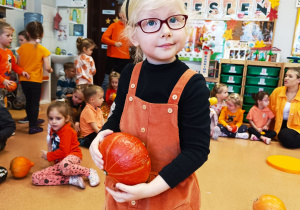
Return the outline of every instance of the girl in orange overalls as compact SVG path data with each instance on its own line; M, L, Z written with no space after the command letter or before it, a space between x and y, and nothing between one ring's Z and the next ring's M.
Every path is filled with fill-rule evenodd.
M131 186L113 182L108 176L105 181L106 190L105 209L155 209L200 209L200 191L195 172L207 159L209 153L210 131L209 103L208 99L209 93L204 77L191 70L175 56L183 48L186 39L185 26L187 18L186 11L182 0L131 0L125 1L123 7L128 4L128 23L125 30L132 44L137 47L137 54L142 50L146 58L145 62L127 65L122 72L115 101L116 105L114 112L90 146L90 153L98 168L103 169L103 161L98 149L99 142L107 135L120 131L131 134L139 138L145 144L151 159L151 173L148 182Z

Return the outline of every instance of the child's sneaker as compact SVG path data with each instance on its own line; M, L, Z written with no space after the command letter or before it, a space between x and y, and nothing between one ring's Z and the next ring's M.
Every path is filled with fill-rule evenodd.
M266 143L268 146L271 142L271 138L265 137L261 140L265 141L263 142Z
M77 186L83 189L85 189L85 184L81 176L70 176L69 180L69 184L72 185Z
M221 132L220 133L219 137L227 137L227 135L225 133Z
M93 187L98 185L100 181L100 179L97 173L97 171L91 168L90 171L90 175L88 177L90 185L91 186Z
M23 118L18 121L19 123L24 124L28 123L29 121L27 116Z
M246 132L242 133L236 133L236 138L247 139L249 138L249 134Z
M256 137L253 133L250 137L250 140L254 141L258 141L259 139L257 137L257 135Z
M43 131L43 128L39 127L35 126L37 127L31 127L29 130L29 134L35 134Z
M221 133L221 131L219 127L217 126L216 125L213 129L213 133L212 138L215 140L217 140Z

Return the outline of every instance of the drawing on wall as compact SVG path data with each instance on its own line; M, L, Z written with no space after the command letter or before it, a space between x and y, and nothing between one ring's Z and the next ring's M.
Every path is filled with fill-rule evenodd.
M59 24L59 30L57 30L55 31L57 40L60 41L67 40L68 38L68 34L67 36L68 32L68 28L67 25L61 24Z

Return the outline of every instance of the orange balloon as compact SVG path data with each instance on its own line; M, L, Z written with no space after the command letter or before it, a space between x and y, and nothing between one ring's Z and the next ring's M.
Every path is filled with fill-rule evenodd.
M284 204L278 197L271 195L262 195L253 202L253 210L286 210L286 208Z
M16 90L17 86L16 82L12 81L10 82L13 82L9 85L10 86L5 88L9 91L13 91Z

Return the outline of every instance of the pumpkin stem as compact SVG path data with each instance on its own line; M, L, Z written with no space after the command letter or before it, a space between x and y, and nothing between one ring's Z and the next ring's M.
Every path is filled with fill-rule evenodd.
M103 173L107 176L108 175L107 171L103 170Z

